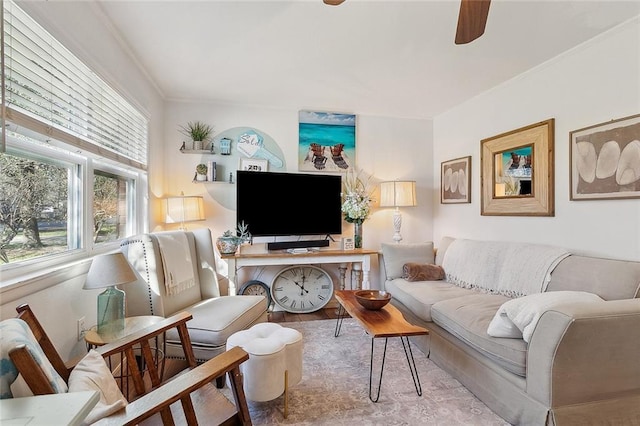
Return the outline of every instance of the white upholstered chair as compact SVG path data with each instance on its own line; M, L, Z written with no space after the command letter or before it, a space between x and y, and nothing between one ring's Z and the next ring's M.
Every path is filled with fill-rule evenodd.
M144 280L128 284L122 288L126 293L127 316L152 315L167 317L182 311L188 311L194 318L186 324L196 358L201 363L225 351L227 338L232 334L258 323L267 321L268 301L262 296L235 296L221 295L216 267L212 236L208 227L191 231L171 231L143 234L125 239L121 245L122 252ZM177 331L171 330L166 335L168 358L184 358ZM188 285L181 285L181 279L186 277L194 280ZM169 275L177 285L173 289L171 279L167 280L165 275Z

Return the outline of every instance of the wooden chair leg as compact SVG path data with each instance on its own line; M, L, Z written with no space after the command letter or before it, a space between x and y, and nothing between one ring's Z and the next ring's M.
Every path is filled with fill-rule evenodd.
M218 377L215 379L216 383L216 388L220 389L224 388L225 382L225 375Z
M185 397L181 398L182 405L186 420L188 425L193 426L197 426L198 424L195 411L192 402L190 394L185 396Z
M168 406L167 408L163 409L160 413L163 425L166 426L175 426L175 422L172 415L171 410Z
M239 420L242 425L252 425L248 407L248 406L244 392L242 375L238 366L229 371L228 373L235 401L235 403Z
M288 370L285 370L284 375L284 418L287 419L288 415L288 400L289 394L288 396L289 391L288 386Z

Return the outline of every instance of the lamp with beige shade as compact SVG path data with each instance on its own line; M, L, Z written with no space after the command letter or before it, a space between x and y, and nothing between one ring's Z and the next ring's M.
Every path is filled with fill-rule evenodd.
M395 210L393 218L394 230L393 240L398 244L402 239L400 232L402 222L402 218L398 207L408 207L417 205L415 187L415 181L390 181L388 182L382 182L380 186L380 207L395 207Z
M171 196L166 198L166 208L165 223L169 224L174 223L180 223L180 230L186 230L185 222L205 220L203 198L202 196L185 196L182 191L180 196Z

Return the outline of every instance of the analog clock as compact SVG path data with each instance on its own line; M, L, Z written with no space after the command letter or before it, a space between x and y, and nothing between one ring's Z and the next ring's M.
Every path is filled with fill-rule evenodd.
M271 301L270 290L268 286L264 283L258 280L251 280L244 283L237 293L240 295L262 295L266 297L268 305L271 306Z
M294 313L306 313L313 312L322 308L328 303L333 294L333 283L331 278L328 273L319 267L308 265L294 265L282 269L275 277L271 286L272 297L276 304L286 311Z

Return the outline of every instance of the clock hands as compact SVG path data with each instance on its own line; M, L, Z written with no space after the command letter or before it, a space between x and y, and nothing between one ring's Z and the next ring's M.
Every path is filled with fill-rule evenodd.
M302 276L302 284L301 289L302 291L307 293L308 295L309 291L310 290L305 289L304 286L306 277L303 274ZM301 295L304 295L302 292Z
M300 295L303 296L304 296L305 291L308 295L309 291L308 290L304 288L304 281L305 277L303 275L303 283L302 285L296 281L295 280L291 280L292 282L298 286L301 290Z

